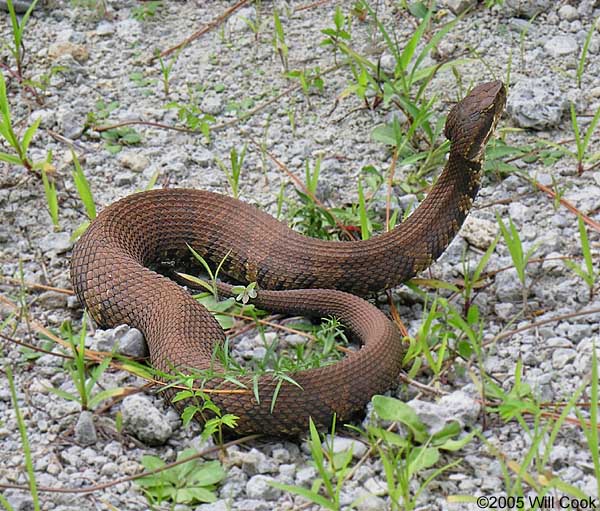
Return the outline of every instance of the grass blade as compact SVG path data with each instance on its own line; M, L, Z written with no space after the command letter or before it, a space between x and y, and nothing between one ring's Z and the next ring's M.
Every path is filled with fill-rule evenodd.
M581 88L581 83L586 61L589 46L593 35L597 25L598 19L596 19L592 23L585 40L582 50L580 58L578 64L576 72L577 82L577 86Z
M7 365L5 369L6 374L10 390L11 397L18 426L21 438L28 478L29 487L33 501L34 511L40 511L40 505L37 490L37 485L34 472L30 446L27 435L26 426L18 404L18 401L11 367Z
M88 182L82 170L82 168L75 152L71 150L74 168L72 174L76 188L86 210L89 219L92 220L97 217L96 208L93 196Z
M45 170L42 167L42 179L47 202L49 213L52 220L54 226L58 228L59 227L58 212L58 201L56 189L54 182L49 179Z

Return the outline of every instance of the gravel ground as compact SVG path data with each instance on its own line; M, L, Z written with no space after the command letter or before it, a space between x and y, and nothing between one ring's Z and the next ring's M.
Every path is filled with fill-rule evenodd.
M171 71L168 98L163 89L159 65L151 60L155 50L169 48L231 7L226 2L170 1L152 17L140 21L133 16L144 2L105 0L106 13L60 1L49 2L34 12L26 31L27 78L47 84L40 94L41 104L12 78L7 81L13 115L20 129L41 117L40 129L31 146L32 160L41 160L52 149L60 198L60 229L53 229L41 184L22 167L0 164L0 273L7 277L18 277L21 264L25 282L70 289L68 268L71 233L86 219L70 176L70 150L60 136L73 139L99 208L144 187L158 171L158 185L200 188L231 193L214 159L227 160L231 148L249 144L241 179L240 196L274 214L278 190L288 179L270 159L263 159L251 140L256 139L295 174L303 177L304 162L322 156L319 195L330 207L356 201L358 171L369 164L386 170L390 163L389 149L371 139L372 128L390 119L390 109L365 110L355 95L342 93L353 80L347 68L324 75L324 91L306 97L299 90L281 97L242 122L226 124L242 111L265 103L290 87L273 46L272 3L247 6L182 50ZM464 228L429 274L451 282L463 275L463 253L476 262L499 230L494 216L512 217L526 248L535 247L534 257L545 259L528 267L528 313L521 317L521 285L515 270L501 271L475 298L484 319L485 368L507 392L513 387L516 362L522 359L525 380L543 401L566 401L590 372L592 346L600 341L600 312L543 323L547 319L600 307L599 297L590 298L587 286L557 256L581 256L576 216L519 177L486 173L480 195ZM573 101L583 130L600 106L600 4L593 2L508 1L491 9L479 5L462 18L438 46L429 64L452 58L469 59L457 65L463 86L450 70L438 73L427 91L438 95L437 112L441 115L473 83L504 77L511 62L509 101L504 126L509 145L533 144L539 137L556 142L573 139L568 110ZM169 462L185 447L201 447L196 426L183 428L178 417L159 397L137 393L96 417L79 413L79 405L47 392L49 385L73 392L73 384L60 359L49 354L27 363L17 345L3 342L2 365L13 365L20 406L26 421L39 486L75 488L110 482L139 472L142 454L154 454ZM267 485L267 480L309 485L316 476L305 443L261 440L229 448L225 463L228 473L215 503L175 509L226 510L313 509L298 498ZM506 424L493 417L484 430L488 445L476 440L459 452L462 464L435 480L419 498L420 509L468 509L466 504L448 504L447 495L492 495L504 486L500 462L490 453L493 446L511 460L522 460L531 439L516 421ZM404 384L391 394L409 401L432 430L455 418L467 428L482 426L476 387L465 366L432 385L444 398ZM321 30L332 26L335 2L277 3L285 33L290 69L331 68L335 58L330 48L320 46ZM89 112L96 112L97 122L139 120L176 125L176 110L164 108L168 102L187 102L191 93L197 96L201 111L215 116L218 126L208 143L200 136L140 125L141 142L111 155L99 133L85 127ZM566 156L557 161L511 162L543 185L558 183L564 198L592 219L600 220L600 173L597 169L578 175L575 159ZM548 469L590 497L598 497L592 462L581 428L564 426L551 452ZM91 494L42 493L42 509L148 509L148 503L135 485L125 482ZM0 388L0 484L27 484L22 449L4 371ZM359 510L385 510L390 506L380 460L369 458L344 487L341 502L346 507L360 496ZM32 290L23 295L35 320L54 329L66 319L81 320L81 310L75 300L57 292ZM374 59L380 53L382 69L393 69L393 59L368 22L353 22L352 46ZM89 336L90 348L105 349L118 338L126 354L143 354L140 332L121 327ZM395 295L397 308L412 335L421 327L423 302L402 287ZM381 0L377 8L380 19L392 22L400 41L414 33L415 19ZM139 386L144 382L123 372L108 371L100 379L103 387ZM577 87L575 75L582 46L594 22L596 26L581 86ZM254 332L243 337L236 348L247 358L261 355L261 338ZM513 265L507 247L500 241L489 261L488 271ZM15 510L32 509L29 493L8 488L3 493ZM445 0L436 16L442 22L453 20L457 9L478 2ZM534 320L544 324L495 341L501 331L528 325ZM12 337L39 344L23 321ZM365 447L340 431L340 450L353 443L355 456ZM4 298L18 299L19 289L5 280L0 289ZM0 18L2 39L9 40L10 22L4 13ZM408 208L414 198L397 189L397 203ZM598 254L598 233L589 230L593 253ZM597 129L588 154L600 151ZM243 18L262 26L257 38ZM396 172L399 182L413 168L403 167ZM121 417L126 431L117 434L117 418ZM354 2L341 2L343 12L348 12ZM0 301L3 319L11 310ZM2 63L13 63L5 49ZM431 381L425 373L418 380L427 385Z

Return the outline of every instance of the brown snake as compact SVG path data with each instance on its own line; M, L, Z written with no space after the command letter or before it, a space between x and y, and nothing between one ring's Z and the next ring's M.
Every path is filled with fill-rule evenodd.
M498 81L479 85L450 110L444 131L451 144L449 159L435 186L408 219L391 231L365 241L333 242L305 237L252 206L226 196L210 192L182 189L155 190L131 195L104 209L74 247L71 264L72 283L81 301L99 325L110 327L125 323L140 329L145 335L154 367L164 372L183 371L187 368L223 370L212 358L215 344L224 342L225 335L215 319L180 286L146 267L167 250L186 250L186 243L215 265L227 257L222 271L238 281L259 283L257 306L281 313L335 316L361 340L362 348L331 366L290 374L300 387L282 382L272 411L272 398L279 381L267 374L259 379L259 404L253 396L251 378L241 379L250 390L240 393L240 387L222 380L210 382L219 388L238 392L210 394L222 411L239 416L236 434L259 432L276 435L297 435L306 432L309 416L320 425L329 425L334 412L340 421L363 409L372 395L388 390L399 374L403 352L400 336L393 324L376 307L350 293L362 295L396 286L429 266L446 248L463 223L478 190L484 149L504 108L507 94L504 85Z

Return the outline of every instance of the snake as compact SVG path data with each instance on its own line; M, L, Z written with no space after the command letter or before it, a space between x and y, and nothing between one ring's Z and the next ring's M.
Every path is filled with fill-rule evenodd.
M319 240L297 232L251 204L210 191L166 188L134 193L103 209L76 243L71 256L71 279L78 298L98 325L110 328L124 323L139 329L146 337L152 366L164 375L214 375L205 385L210 398L221 412L237 416L235 436L255 432L276 436L299 436L306 432L311 418L317 426L328 427L335 416L337 422L349 420L362 411L373 395L388 391L401 374L405 345L395 324L364 296L394 287L409 280L437 259L456 235L471 208L479 188L485 148L504 109L507 92L501 80L476 85L447 115L444 132L451 145L444 169L420 205L394 229L361 241ZM337 318L360 343L360 347L331 365L293 372L283 379L274 373L241 376L233 383L214 353L225 342L225 333L215 319L185 288L156 271L155 265L168 252L182 253L191 247L211 264L222 264L221 271L235 282L257 283L256 306L277 313ZM220 292L226 295L232 290L221 283ZM185 399L174 404L180 411L185 404ZM165 395L173 402L174 389Z

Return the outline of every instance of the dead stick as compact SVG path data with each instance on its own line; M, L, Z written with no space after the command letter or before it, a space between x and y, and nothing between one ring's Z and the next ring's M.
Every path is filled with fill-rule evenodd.
M241 7L248 3L249 0L241 0L225 11L220 15L207 24L201 29L197 31L183 41L168 49L163 51L160 55L162 57L168 56L193 41L197 39L220 24Z

